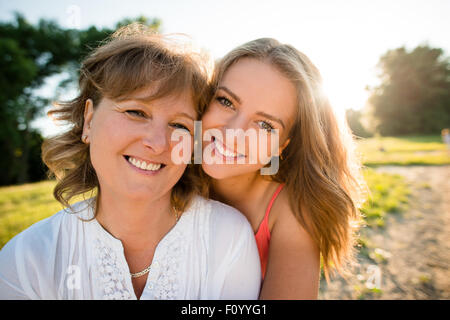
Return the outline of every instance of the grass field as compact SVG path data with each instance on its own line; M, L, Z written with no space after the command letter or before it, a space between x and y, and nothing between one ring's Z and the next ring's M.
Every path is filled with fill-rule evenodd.
M13 236L37 221L41 220L58 211L61 210L61 206L53 197L52 192L55 182L51 181L44 181L42 182L34 183L17 186L13 186L0 188L0 246L2 246Z
M367 166L392 165L445 165L450 164L450 153L442 142L441 136L434 136L401 137L377 137L358 140L358 150L362 156L363 163Z
M364 216L365 221L368 227L384 227L386 214L391 213L402 212L407 208L408 202L408 197L410 196L411 192L408 184L402 176L396 174L378 173L369 168L364 171L364 177L370 189L370 194L367 200L362 207L361 211Z
M0 248L14 236L34 223L48 217L53 214L63 209L62 205L53 198L53 189L56 183L55 181L43 181L41 182L0 188ZM83 199L78 197L78 201Z
M52 192L55 182L50 180L41 182L0 188L0 248L15 235L34 223L53 214L63 208L53 197ZM446 153L445 145L441 142L439 135L430 137L420 137L398 138L387 137L383 138L372 138L359 141L359 150L363 155L366 167L390 164L407 165L417 164L436 165L450 164L450 158ZM376 173L372 168L366 168L363 173L369 186L371 194L369 199L361 209L368 227L384 227L386 214L403 211L407 206L409 194L409 187L401 175ZM379 150L382 145L384 152Z

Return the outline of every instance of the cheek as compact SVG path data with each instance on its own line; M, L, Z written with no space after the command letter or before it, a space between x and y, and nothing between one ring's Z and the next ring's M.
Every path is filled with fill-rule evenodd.
M254 163L252 159L256 159L257 163L261 165L265 165L270 159L278 149L278 141L277 137L263 131L257 131L256 139L249 139L247 142L249 159L250 163Z
M213 102L209 106L207 110L202 117L201 122L202 120L202 125L203 129L206 129L214 127L220 124L224 119L224 115L222 111L221 113L220 107L217 106L217 103Z
M117 118L112 117L100 122L93 123L90 140L90 152L92 164L93 164L96 171L103 167L107 167L112 164L115 158L115 155L119 154L133 138L130 133L134 132L127 122Z
M218 180L250 174L259 174L259 170L264 166L260 164L244 164L224 165L214 164L210 165L203 163L202 167L205 173L211 177Z
M202 123L202 129L204 130L209 128L211 124L212 116L211 118L212 113L213 112L209 111L205 113L201 119Z
M108 145L114 145L118 142L125 139L131 133L134 131L129 122L124 119L121 115L110 114L105 116L101 119L97 119L93 122L92 131L92 141L97 140L98 143L105 143Z
M193 150L194 138L189 134L185 134L187 135L183 135L177 139L172 140L172 136L170 139L170 150L169 148L170 156L170 160L173 165L177 166L188 163L191 161Z
M171 166L170 171L170 172L166 177L165 182L167 183L166 186L170 188L173 188L181 178L187 167L187 165L183 164L179 164L181 165L175 165Z

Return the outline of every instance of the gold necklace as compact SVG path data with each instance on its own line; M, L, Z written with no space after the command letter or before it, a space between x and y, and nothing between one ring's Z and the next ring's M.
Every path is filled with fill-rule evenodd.
M130 272L131 277L133 278L137 278L142 276L148 273L150 270L152 263L149 266L143 270L139 272L133 273ZM174 208L172 206L173 211L175 212L176 222L178 222L179 218L179 216L178 211Z
M133 278L137 278L142 276L146 274L150 271L151 265L151 263L148 267L141 271L136 273L130 273L131 277Z

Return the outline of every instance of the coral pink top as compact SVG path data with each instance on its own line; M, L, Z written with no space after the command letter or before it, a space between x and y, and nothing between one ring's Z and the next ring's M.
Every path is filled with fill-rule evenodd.
M282 189L285 184L281 184L277 189L273 195L269 204L266 210L265 215L256 233L255 232L255 237L259 253L261 263L261 267L262 277L264 280L267 265L269 249L270 237L270 233L268 223L268 219L271 208L276 198Z

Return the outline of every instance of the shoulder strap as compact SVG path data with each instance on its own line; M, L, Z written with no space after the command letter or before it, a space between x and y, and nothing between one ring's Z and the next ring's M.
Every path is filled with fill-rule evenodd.
M285 184L280 184L279 186L274 193L268 206L266 210L265 214L263 221L263 223L267 223L264 220L267 220L268 223L268 220L269 214L273 204L284 185Z

